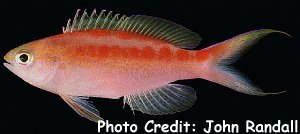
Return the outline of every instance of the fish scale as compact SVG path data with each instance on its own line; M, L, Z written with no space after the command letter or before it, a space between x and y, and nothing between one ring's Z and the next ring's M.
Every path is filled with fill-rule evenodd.
M245 51L249 49L264 36L273 33L281 33L290 36L286 33L271 29L263 29L251 31L234 37L201 50L192 50L201 42L201 37L196 33L180 25L170 21L155 17L141 15L123 16L102 10L98 16L95 9L90 15L85 11L82 13L78 10L73 20L69 20L66 27L63 29L63 33L27 43L13 49L6 54L4 58L7 62L3 65L25 81L39 88L58 95L74 110L80 115L92 121L104 120L100 116L98 111L88 98L91 97L117 99L123 97L124 104L128 104L132 110L136 110L146 114L157 115L170 114L187 110L192 107L197 99L196 91L190 86L172 83L178 80L182 80L200 78L216 83L245 94L262 96L277 93L265 93L230 65L240 58Z

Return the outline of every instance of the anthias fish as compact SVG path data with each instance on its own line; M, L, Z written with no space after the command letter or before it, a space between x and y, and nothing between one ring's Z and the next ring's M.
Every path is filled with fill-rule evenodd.
M194 32L180 25L167 20L155 17L140 15L133 15L129 17L124 15L114 14L111 11L106 14L104 9L98 15L95 9L89 16L86 11L81 13L79 9L73 20L69 20L66 27L62 29L64 33L27 43L15 48L7 53L4 58L8 62L4 66L28 83L39 88L61 96L63 100L79 114L84 117L92 121L97 121L102 119L99 115L98 111L87 97L107 98L116 99L123 97L124 103L129 105L132 110L138 110L145 114L158 115L169 114L183 111L189 108L193 105L197 98L195 90L190 86L171 83L178 80L201 78L249 95L267 95L272 93L265 93L253 84L230 65L236 61L245 51L250 48L259 40L263 37L271 33L282 33L288 35L284 32L271 29L262 29L248 32L234 37L201 50L192 50L197 47L201 40L200 36Z

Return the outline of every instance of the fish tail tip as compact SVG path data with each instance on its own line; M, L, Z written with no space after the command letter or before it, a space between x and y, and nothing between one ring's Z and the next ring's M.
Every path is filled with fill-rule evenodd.
M293 36L292 35L288 33L283 31L279 31L277 30L278 33L281 33L288 36L288 37L293 38Z
M266 92L262 94L265 95L273 95L282 94L287 92L287 90L283 90L283 91L276 92L272 92L266 93Z
M272 29L264 29L267 30L271 32L275 32L283 34L291 38L292 38L294 37L290 34L286 32L278 30Z

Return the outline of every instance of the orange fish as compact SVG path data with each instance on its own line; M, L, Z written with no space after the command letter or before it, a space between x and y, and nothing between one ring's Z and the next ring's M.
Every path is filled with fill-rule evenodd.
M89 16L85 10L81 15L78 9L73 21L69 20L67 25L63 30L63 34L52 36L24 44L8 52L4 58L7 62L3 65L12 72L27 82L34 86L61 96L66 103L82 116L92 121L97 121L102 119L99 115L98 111L88 99L88 97L93 97L117 99L123 97L124 103L129 105L132 110L138 110L145 114L158 115L174 113L186 110L192 106L197 98L195 90L190 86L171 83L177 80L200 78L222 85L242 93L253 95L267 95L273 93L266 93L255 86L230 65L242 56L243 52L251 47L263 37L271 33L282 33L288 35L287 33L271 29L262 29L253 31L236 36L230 39L201 50L191 50L197 47L201 40L200 36L194 32L182 26L167 20L159 18L141 15L133 15L128 17L117 14L113 15L111 11L106 14L104 9L98 16L95 9Z

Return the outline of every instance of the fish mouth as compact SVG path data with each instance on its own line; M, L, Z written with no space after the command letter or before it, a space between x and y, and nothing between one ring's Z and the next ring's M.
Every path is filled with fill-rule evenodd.
M12 66L12 65L9 61L5 60L3 64L4 66L10 70L11 70Z
M5 65L3 66L12 65L8 62L4 62L3 64Z
M13 65L11 63L7 62L3 63L3 64L9 71L14 72L14 70L15 70Z

